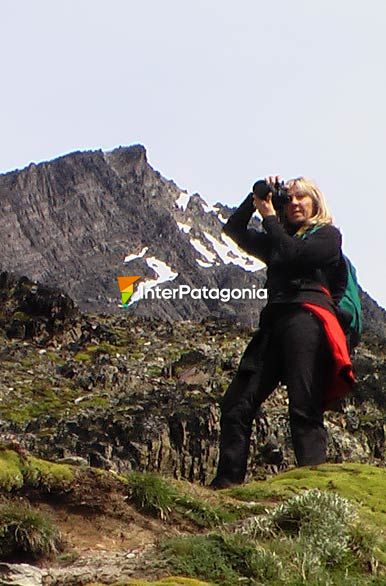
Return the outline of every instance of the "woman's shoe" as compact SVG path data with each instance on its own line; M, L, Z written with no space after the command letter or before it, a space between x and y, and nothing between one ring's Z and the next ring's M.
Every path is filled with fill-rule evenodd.
M230 488L237 485L237 484L241 484L233 481L232 481L227 478L223 477L215 477L210 484L209 487L210 488L214 490L218 490L223 489Z

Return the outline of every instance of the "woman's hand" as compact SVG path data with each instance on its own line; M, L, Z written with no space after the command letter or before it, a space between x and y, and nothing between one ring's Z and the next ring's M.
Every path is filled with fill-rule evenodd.
M273 206L272 201L272 194L271 191L268 195L266 200L261 199L254 194L253 199L254 206L263 218L268 217L266 216L276 215L276 212Z
M253 197L253 202L256 209L260 214L264 218L268 216L276 215L276 211L272 203L272 194L270 191L265 201L261 199L255 195ZM280 176L269 176L265 178L266 184L275 184L276 182L280 182Z

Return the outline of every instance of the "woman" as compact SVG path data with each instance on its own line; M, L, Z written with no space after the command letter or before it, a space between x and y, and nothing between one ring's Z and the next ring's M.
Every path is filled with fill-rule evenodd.
M215 489L242 483L245 477L252 424L257 410L280 382L287 386L291 435L298 466L321 464L326 461L326 432L323 422L323 412L329 399L343 396L350 388L354 381L345 335L337 319L335 300L339 298L346 276L342 272L344 265L341 249L341 234L333 224L323 194L313 182L302 177L286 182L288 201L276 210L272 202L272 193L267 194L267 186L277 185L281 178L277 176L255 183L254 190L227 221L223 231L242 248L267 264L268 303L261 313L258 331L253 337L242 357L238 370L222 401L220 451L217 474L211 485ZM255 210L261 214L264 233L246 227Z

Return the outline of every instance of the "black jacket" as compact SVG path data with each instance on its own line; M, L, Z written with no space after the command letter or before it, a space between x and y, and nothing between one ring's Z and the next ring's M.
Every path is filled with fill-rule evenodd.
M268 291L268 305L280 303L297 303L310 302L334 311L335 303L340 297L345 286L347 275L347 271L341 250L342 239L339 230L329 223L319 228L316 232L301 239L287 232L276 216L267 216L262 223L265 233L246 227L255 211L252 194L249 194L225 225L223 231L248 253L258 258L267 264L267 276L266 287ZM332 299L322 291L322 286L330 290Z

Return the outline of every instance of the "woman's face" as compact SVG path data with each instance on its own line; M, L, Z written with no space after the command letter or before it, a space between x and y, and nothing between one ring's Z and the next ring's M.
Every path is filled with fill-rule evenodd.
M288 194L291 199L291 202L285 205L285 214L288 222L291 224L300 226L307 222L314 214L314 206L313 201L310 195L299 192L294 184L288 189Z

